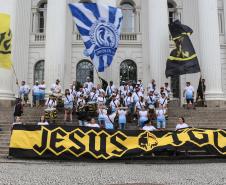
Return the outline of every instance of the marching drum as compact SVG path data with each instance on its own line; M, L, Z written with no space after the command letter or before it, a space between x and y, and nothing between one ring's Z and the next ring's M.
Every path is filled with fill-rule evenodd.
M49 120L53 120L54 122L55 118L56 120L57 114L56 108L49 108L45 109L45 119Z

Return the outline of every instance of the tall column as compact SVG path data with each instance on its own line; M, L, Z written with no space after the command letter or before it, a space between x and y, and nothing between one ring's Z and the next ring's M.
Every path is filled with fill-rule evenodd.
M67 56L67 50L71 48L71 45L69 41L68 36L67 17L69 9L67 5L68 1L69 0L58 0L56 3L56 0L48 0L47 13L46 39L45 62L45 79L48 91L50 90L50 85L56 81L56 79L60 79L61 83L61 84L64 88L64 81L65 63L66 65L68 59ZM70 36L72 36L72 33L70 33Z
M12 100L14 100L13 87L12 81L13 77L12 75L13 75L12 71L13 70L0 68L0 107L10 107L12 104ZM0 0L0 13L4 13L10 15L11 26L11 30L13 34L15 29L14 23L15 19L15 16L16 0L10 0L4 1L6 0ZM15 39L13 37L12 46L12 54L13 56L14 48L14 43ZM13 57L12 58L13 60Z
M218 16L217 1L213 0L198 0L199 12L199 20L200 42L200 56L202 63L202 70L203 76L206 80L206 98L208 106L220 106L223 102L222 79L221 67L220 54L219 28L218 25Z
M169 39L168 18L168 13L167 0L149 0L148 2L149 16L147 17L148 23L149 43L149 48L148 46L149 51L148 53L150 65L150 73L148 76L149 79L155 79L157 84L157 87L162 86L166 80L165 74L166 62L167 58L169 54Z

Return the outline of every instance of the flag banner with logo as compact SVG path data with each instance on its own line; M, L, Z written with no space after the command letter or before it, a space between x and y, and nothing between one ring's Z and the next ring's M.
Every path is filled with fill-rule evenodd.
M122 13L121 9L96 3L74 3L69 5L70 9L76 25L79 32L83 40L86 50L85 48L84 54L90 57L98 72L104 72L106 68L112 64L113 58L117 50L120 38L120 34L122 19Z
M189 36L193 33L193 30L189 27L185 25L181 24L182 23L178 20L175 21L169 25L169 29L172 36L172 38L175 44L175 49L173 50L168 58L165 72L167 78L171 76L175 76L200 72L200 68L198 60L197 55L194 48Z
M6 14L0 13L0 68L10 69L12 65L11 56L11 46L12 34L10 28L10 16Z
M82 158L86 159L101 159L105 160L119 158L128 158L137 157L143 155L149 155L153 152L176 151L180 150L197 151L206 151L209 155L226 156L226 130L216 129L204 129L188 128L176 131L159 131L153 132L136 130L132 131L127 130L123 131L119 130L112 130L92 129L84 127L62 126L41 126L15 125L12 131L10 143L9 155L20 158L33 158L56 159L78 159Z

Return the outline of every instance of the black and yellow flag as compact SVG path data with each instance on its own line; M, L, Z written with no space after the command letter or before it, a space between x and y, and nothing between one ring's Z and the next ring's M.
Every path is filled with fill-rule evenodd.
M175 49L171 52L170 57L168 57L166 68L166 77L183 75L184 74L188 74L200 72L200 68L196 52L191 41L189 37L193 32L193 30L189 27L185 25L182 25L180 21L176 19L176 21L170 24L169 27L170 32L175 43Z
M0 68L10 69L12 65L11 54L11 46L12 34L10 28L10 16L6 14L0 13Z

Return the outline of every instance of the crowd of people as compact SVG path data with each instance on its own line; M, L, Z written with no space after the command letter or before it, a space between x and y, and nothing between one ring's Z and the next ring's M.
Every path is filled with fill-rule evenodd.
M38 125L46 125L55 123L57 116L57 109L64 108L64 122L72 122L74 112L79 120L79 126L93 127L109 129L118 129L125 130L128 123L129 124L134 121L139 129L152 131L157 130L165 130L167 126L168 109L168 105L172 93L168 83L166 83L158 89L154 79L150 82L146 88L144 86L140 79L137 83L133 83L130 81L126 82L122 82L120 86L117 88L111 80L105 90L100 84L94 85L89 76L84 84L80 84L74 81L67 90L63 93L62 87L58 78L51 86L48 98L45 101L46 91L46 86L44 81L40 83L37 81L31 89L23 80L19 89L19 94L20 96L17 101L14 114L16 123L18 118L23 114L23 105L26 107L30 91L32 93L33 101L33 106L39 107L41 106L45 106L45 114L41 116ZM188 108L194 108L194 89L188 81L184 90L184 96L186 99ZM189 127L185 122L184 118L179 118L176 129Z

